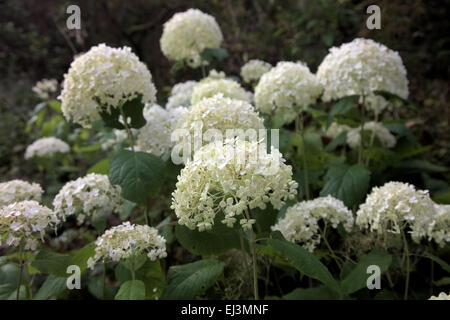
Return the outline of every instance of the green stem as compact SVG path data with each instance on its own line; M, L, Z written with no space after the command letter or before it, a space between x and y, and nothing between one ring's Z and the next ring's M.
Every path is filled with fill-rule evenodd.
M319 230L321 234L325 244L328 250L330 251L331 255L338 266L340 270L341 269L342 269L341 261L340 263L338 256L335 253L331 246L327 240L326 235L326 230L327 226L325 224L324 231L322 232L319 227Z
M253 275L254 296L254 300L259 300L258 279L257 276L257 264L256 260L255 241L255 235L253 229L251 229L250 232L250 246L252 255Z
M148 202L145 207L144 213L145 219L147 225L150 226L148 215L148 213L149 207Z
M402 236L404 244L404 253L406 257L406 278L405 285L404 300L407 300L408 298L409 283L410 277L410 264L409 251L406 236L404 230L402 232Z
M102 286L102 295L104 301L106 296L105 294L106 280L106 265L104 261L103 264L103 272L102 281L103 279Z
M302 150L303 156L302 154L303 163L304 175L303 173L305 188L305 196L306 200L309 200L310 198L309 184L308 167L306 155L306 143L304 137L304 119L301 112L300 112L298 116L296 118L295 123L296 133L300 133L302 141Z
M126 131L129 139L131 148L134 153L134 138L131 130L127 122L127 120L125 114L124 114L122 106L121 107L120 105L119 110L121 114Z
M22 256L22 245L20 245L19 250L19 270L17 286L16 293L16 300L19 300L20 291L21 281L22 283L23 266L24 266Z
M372 148L374 142L375 136L375 130L372 130L371 136L370 138L369 149ZM375 122L379 122L378 121L379 114L377 112L375 115ZM366 161L365 165L368 166L370 162L370 158L367 158Z
M358 158L358 163L362 163L363 145L364 127L365 121L364 117L365 105L365 97L363 93L362 97L361 112L361 118L360 137L360 144Z
M132 260L133 258L132 256L129 260L130 274L131 272L132 279L134 282L135 278L135 274L133 262Z

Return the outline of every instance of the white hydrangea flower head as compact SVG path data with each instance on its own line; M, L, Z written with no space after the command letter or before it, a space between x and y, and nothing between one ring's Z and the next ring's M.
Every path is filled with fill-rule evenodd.
M152 104L155 100L156 89L152 81L152 76L145 64L141 62L129 47L117 48L112 48L103 44L91 48L88 52L78 57L72 62L68 73L64 75L63 89L59 98L62 103L61 107L65 118L88 128L91 123L101 119L100 111L110 112L111 108L116 108L122 105L127 101L132 100L140 95L142 96L141 102Z
M116 212L120 211L123 201L120 195L121 190L120 186L111 184L107 175L92 173L67 183L63 186L54 199L53 203L54 211L64 222L68 216L76 215L78 224L82 224L87 218L91 217L100 210L106 212Z
M46 138L41 138L35 141L30 145L26 148L25 155L25 159L29 159L35 157L52 157L56 154L61 153L68 153L70 150L70 146L65 142L57 138L53 137L44 137Z
M96 263L101 262L105 262L125 260L133 256L145 253L152 261L167 257L166 246L166 239L159 235L157 229L144 225L139 225L131 224L127 221L122 224L106 230L104 234L97 238L96 242L95 255L88 259L88 267L93 269Z
M252 99L252 94L241 87L239 83L233 80L229 79L218 79L207 77L194 86L191 97L191 104L193 105L199 102L203 99L212 97L219 93L228 98L245 101L251 103Z
M227 130L243 130L244 132L248 129L254 129L257 133L259 129L264 129L264 122L255 109L250 103L242 100L236 100L226 97L220 93L210 98L205 98L188 108L188 112L184 116L180 117L177 123L177 129L182 129L187 130L188 137L194 137L199 132L203 135L209 130L217 130L222 134L222 138L227 136ZM192 140L183 138L183 143Z
M276 225L272 226L273 231L279 230L287 240L292 242L301 244L308 251L313 252L321 240L321 234L319 228L319 221L321 220L328 225L335 229L342 224L346 231L350 232L354 224L354 218L352 212L345 206L343 202L329 195L330 196L317 198L312 200L300 202L292 206L287 209L285 217L279 220Z
M338 47L331 48L329 53L324 59L320 65L317 72L317 76L324 87L324 92L322 98L325 101L335 100L352 95L366 95L365 106L376 113L380 112L387 107L387 102L383 97L374 95L372 91L386 91L407 99L409 92L407 74L401 58L398 52L391 50L385 46L370 39L358 38L349 43L346 43Z
M241 68L240 74L244 81L244 82L249 83L253 81L257 82L261 77L262 75L266 73L272 68L271 64L261 60L256 59L252 59L245 63Z
M280 111L284 112L285 120L289 122L293 120L301 110L305 110L310 104L313 104L320 95L322 91L322 86L314 74L310 72L309 68L303 62L290 62L282 61L266 73L262 75L255 89L255 102L256 106L262 113L269 114Z
M18 202L26 200L34 200L40 203L43 192L42 187L37 183L30 183L26 181L16 179L6 182L0 183L0 207L10 204L14 202Z
M412 184L392 181L387 183L380 187L374 187L363 204L361 204L357 212L356 223L361 229L370 229L371 232L378 232L379 235L385 232L389 232L399 234L404 227L409 224L414 226L414 222L424 216L430 216L434 215L434 204L426 190L416 190ZM415 239L426 232L413 227L412 237Z
M419 238L425 236L423 230L426 230L426 235L429 241L434 240L438 245L442 247L449 243L450 243L450 205L446 205L434 204L435 211L434 215L423 218L413 224L412 228L413 232L416 230L423 231L421 232L416 231L417 235L416 238Z
M342 124L336 123L338 122L333 122L327 130L325 134L329 137L334 139L344 132L348 132L349 131L353 129L349 126Z
M2 237L4 237L5 244L8 246L17 247L23 245L25 250L35 250L38 244L39 237L43 241L46 229L49 227L54 227L59 221L56 214L53 211L33 200L24 200L26 201L16 202L0 208L0 238L0 246L2 243Z
M182 106L185 107L189 107L191 104L191 97L194 86L199 82L191 80L174 85L171 91L171 94L166 105L166 109L169 109Z
M362 129L366 132L370 132L370 135L374 134L375 136L384 147L389 148L393 148L396 144L396 138L392 135L388 129L378 122L371 121L364 124ZM353 149L359 148L361 143L361 127L357 128L354 128L348 131L347 138L347 144Z
M40 99L45 100L49 99L51 93L53 93L57 91L57 89L58 83L56 79L43 79L39 81L38 81L32 89L33 93L34 91Z
M432 296L427 300L450 300L450 293L448 294L444 293L446 292L442 292L437 296Z
M178 120L187 113L187 109L183 107L178 107L167 110L157 105L155 105L147 110L144 110L144 114L147 120L147 122L145 126L139 129L136 142L136 150L152 153L157 156L162 156L166 154L170 151L174 144L171 139L171 133L175 130Z
M186 61L191 67L195 68L205 63L201 58L201 53L206 49L210 49L219 48L223 40L223 36L221 30L214 17L197 9L190 9L184 12L174 14L171 19L166 22L163 27L163 33L160 40L161 49L163 53L169 60L180 61Z
M272 146L271 154L267 152L265 143L250 142L239 139L228 139L224 142L217 141L200 148L195 154L193 160L188 162L179 175L175 190L172 194L172 207L179 219L178 224L202 231L211 229L214 223L214 219L219 212L224 213L224 218L221 222L231 228L238 221L243 229L251 229L255 219L251 218L249 210L256 208L265 209L268 203L278 210L283 206L286 200L295 198L298 185L292 178L292 167L286 164L280 152Z

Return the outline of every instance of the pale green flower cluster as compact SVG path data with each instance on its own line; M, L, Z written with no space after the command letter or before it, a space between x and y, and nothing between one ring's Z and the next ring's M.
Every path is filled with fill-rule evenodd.
M91 48L88 52L81 55L72 62L68 73L64 75L63 91L59 97L62 103L61 107L65 118L88 128L94 122L101 119L100 111L110 112L111 108L117 108L141 94L141 103L154 103L156 90L150 73L145 64L139 61L138 57L133 53L129 47L113 48L101 44Z
M35 141L30 145L26 148L25 155L25 159L29 159L35 157L51 157L56 154L61 153L68 153L70 150L70 146L65 142L57 138L53 137L44 137L46 138L41 138Z
M389 182L380 187L374 187L363 204L361 204L357 213L356 224L362 229L370 229L370 231L380 233L389 232L399 234L404 227L409 224L413 230L411 233L412 238L417 241L419 238L427 233L426 226L422 223L418 223L417 221L427 220L434 216L435 212L434 204L429 196L428 191L422 190L416 190L414 186L410 184L399 182Z
M397 52L391 50L385 46L369 39L358 38L349 43L346 43L338 47L331 48L329 53L324 59L318 69L317 76L324 87L324 92L322 98L325 101L340 99L346 96L355 95L366 96L365 101L365 106L376 113L380 112L387 107L387 102L383 97L374 95L373 91L386 91L397 95L405 99L409 96L408 83L406 71L401 58Z
M10 204L14 202L18 202L26 200L34 200L40 203L43 192L42 187L37 183L31 183L21 180L16 179L6 182L0 183L0 207Z
M364 132L368 132L369 136L374 135L382 145L384 147L389 148L393 148L396 144L396 138L392 135L388 129L378 122L371 121L364 124L363 127ZM359 128L355 128L348 130L347 137L347 144L353 149L359 148L361 143L361 127L357 127Z
M122 199L120 195L121 190L120 186L112 185L109 180L108 176L100 174L92 173L67 183L63 186L54 199L53 204L55 212L61 220L65 221L67 217L76 214L78 224L82 224L86 219L101 211L108 213L120 211L122 203Z
M283 206L286 200L295 198L298 185L292 178L292 167L286 164L280 152L272 147L271 153L267 153L265 143L250 142L239 139L228 139L224 142L218 141L204 146L195 153L193 161L188 162L179 175L175 190L172 194L172 206L179 220L179 224L201 231L212 229L216 215L220 212L224 213L224 218L221 222L231 228L238 221L244 230L251 229L256 220L250 217L249 210L256 208L265 209L269 202L277 211Z
M122 224L106 230L104 234L97 238L96 242L95 255L88 259L87 263L89 268L93 269L96 263L100 262L104 262L125 260L133 256L145 253L152 261L167 257L166 246L166 241L162 236L158 235L157 229L144 225L134 225L127 221Z
M197 9L190 9L184 12L174 14L172 18L163 25L163 33L160 42L161 49L163 53L169 60L180 61L185 61L190 66L195 68L205 63L201 57L201 53L208 48L219 48L223 40L223 36L221 30L214 17Z
M249 83L253 81L257 82L261 77L264 73L268 72L272 67L272 65L271 64L261 60L256 59L252 59L245 63L241 68L240 74L244 81L244 82Z
M292 206L287 209L285 217L279 220L272 228L273 232L277 230L282 233L286 240L300 244L309 251L313 252L321 240L322 233L325 230L320 231L319 222L322 221L326 227L328 225L336 229L341 223L347 232L351 232L354 222L353 213L345 206L343 202L329 195L326 197L322 197L307 201L300 202Z
M34 91L40 99L45 100L49 99L51 93L53 93L57 91L57 89L58 83L56 79L43 79L39 81L38 81L34 87L32 89L33 93Z
M450 300L450 293L448 294L444 293L446 292L442 292L437 296L432 296L427 300Z
M309 105L314 103L320 95L322 91L322 86L314 74L310 72L309 68L304 64L300 62L279 62L276 66L266 73L262 75L255 89L255 103L260 112L267 114L282 112L286 122L292 122L300 111L305 110Z
M27 201L16 202L0 208L0 246L3 242L8 246L18 247L23 245L25 250L35 250L38 244L39 237L42 241L47 228L55 226L59 221L58 217L53 211L33 200L25 200Z
M193 105L199 102L203 99L212 97L219 93L228 98L250 102L252 101L252 94L248 92L243 88L237 82L230 79L217 79L208 77L199 82L193 89L191 99L191 104Z
M187 109L183 107L172 108L168 110L163 108L158 105L153 105L151 108L144 110L144 112L147 122L145 126L139 129L136 142L136 150L152 153L157 156L161 156L166 154L170 151L174 144L171 139L171 134L176 129L177 121L187 113Z
M169 97L166 105L166 109L169 109L182 106L187 107L191 105L191 97L194 86L199 82L190 80L185 82L179 83L173 86L172 88L170 97Z
M263 119L260 118L254 107L249 103L245 101L232 99L225 97L220 93L210 98L205 98L188 108L187 114L179 118L177 125L177 129L185 129L188 136L193 137L198 131L203 135L209 130L214 130L219 131L224 138L229 130L243 130L244 132L248 129L254 129L257 133L259 129L264 129ZM183 141L190 141L190 139L183 139Z

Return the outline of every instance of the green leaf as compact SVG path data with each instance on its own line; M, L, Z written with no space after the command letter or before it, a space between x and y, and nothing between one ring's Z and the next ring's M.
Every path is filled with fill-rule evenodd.
M34 268L38 269L42 273L50 274L61 277L67 277L67 267L72 264L70 256L53 252L46 249L42 249L38 254L35 259L31 264Z
M449 171L448 170L448 168L431 163L429 161L417 159L410 159L412 160L407 160L402 163L400 167L406 169L419 172L421 173L424 172L432 172L436 173Z
M117 300L144 300L145 298L145 283L139 280L131 280L122 284L114 299Z
M360 261L358 263L353 269L341 282L341 287L345 294L350 294L359 290L366 287L366 282L369 275L367 273L367 268L371 265L377 265L380 269L381 273L385 272L389 267L392 261L392 257L388 253L384 251L376 251L374 250L368 254L361 257Z
M109 177L112 184L119 185L122 189L121 193L124 198L131 201L142 204L146 204L150 196L154 196L158 194L164 182L165 172L165 162L159 158L149 153L139 152L135 152L127 150L121 150L111 158L110 163Z
M432 197L433 200L438 203L443 204L450 204L450 188L445 188L447 189L444 189L434 193Z
M201 56L202 60L207 60L205 61L211 62L214 60L221 62L229 56L227 50L223 48L205 48L201 54Z
M103 288L103 278L101 277L90 277L88 281L88 290L91 295L100 300L113 300L117 292L118 291L116 287L112 286L108 281L105 282L104 291Z
M165 286L165 279L162 268L161 269L161 264L159 260L153 261L147 259L146 263L136 272L136 277L141 280L145 283L146 291L146 299L150 299L153 300L161 297L162 292Z
M408 101L397 95L393 93L386 91L380 90L376 90L372 92L375 94L384 97L385 99L389 101L393 101L397 100L402 102L408 104Z
M312 254L302 247L293 243L287 241L275 239L268 239L268 245L274 249L274 251L287 261L291 265L302 273L311 278L318 280L333 290L341 295L341 290L337 281L333 277L326 267Z
M319 286L312 288L298 288L287 294L282 297L283 300L331 300L339 298L335 293L325 286Z
M450 277L444 277L434 282L434 285L439 286L445 286L450 285Z
M57 100L52 100L48 102L48 104L50 107L51 108L58 113L62 114L61 107L61 102Z
M359 99L359 95L355 95L351 96L348 96L341 99L335 104L334 104L329 113L328 118L328 127L332 124L336 115L343 114L347 113L349 111L358 104Z
M324 196L331 195L341 200L349 207L358 204L363 199L367 192L369 185L370 177L371 173L364 165L360 164L351 165L345 164L334 164L329 169L325 177L326 182L320 193L320 196Z
M147 123L143 115L144 103L142 103L142 95L138 94L134 99L126 101L121 107L129 127L133 128L138 129L142 127ZM110 112L107 112L105 107L100 113L102 119L107 127L118 129L125 129L124 125L118 120L122 118L120 110L120 106L110 107ZM101 104L99 100L97 103Z
M182 299L192 299L204 292L214 284L223 272L225 263L215 260L201 260L196 262L183 265L170 267L168 273L168 284L163 293L163 298L171 300Z
M334 151L338 146L343 145L346 143L347 139L347 132L343 132L340 134L334 139L325 147L325 151L330 152Z
M427 252L423 256L437 263L446 271L450 273L450 265L441 259Z
M88 173L92 173L103 174L107 175L109 172L109 160L110 159L106 158L102 160L101 160L92 166L88 169Z
M49 275L42 285L39 290L33 298L35 300L46 300L52 297L56 297L60 294L66 289L67 289L67 283L66 285L67 278L54 276L55 275Z
M76 265L80 268L81 273L85 272L87 268L87 262L89 258L95 255L95 250L96 246L95 243L90 243L81 249L71 252L71 264Z

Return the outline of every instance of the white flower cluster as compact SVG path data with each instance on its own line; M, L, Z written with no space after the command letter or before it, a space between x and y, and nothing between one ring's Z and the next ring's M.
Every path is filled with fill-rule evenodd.
M393 148L396 144L396 138L392 135L388 129L378 122L371 121L364 124L363 129L364 132L370 132L369 136L374 135L383 146L389 148ZM355 149L360 147L361 139L361 127L357 128L354 128L348 131L347 136L347 144L351 147L349 148Z
M428 212L424 212L420 215L416 217L411 226L411 235L414 240L418 243L422 238L426 238L429 241L434 240L438 245L442 247L448 243L450 243L450 205L444 205L434 204L434 211Z
M335 139L341 134L344 132L347 132L353 129L349 126L337 123L338 122L333 122L327 130L325 134L329 137Z
M39 237L42 241L47 227L55 226L59 221L56 215L53 211L33 200L25 200L27 201L16 202L0 208L0 245L4 236L5 240L6 246L12 246L17 247L23 245L25 250L35 250L37 246Z
M68 216L76 214L78 223L82 224L88 216L90 217L100 210L107 212L119 211L121 209L122 201L120 194L121 191L120 186L111 185L107 175L92 173L67 183L63 186L54 199L53 204L55 212L61 220L65 220Z
M166 249L166 241L162 236L158 235L157 229L144 225L133 225L127 221L122 224L106 230L104 234L97 238L94 257L89 258L87 263L89 268L93 269L96 263L100 261L105 262L112 261L116 262L127 259L135 255L146 253L148 257L153 261L167 256Z
M406 75L406 71L401 58L397 52L391 50L385 46L369 39L364 39L358 38L349 43L346 43L338 47L331 48L329 53L324 59L318 69L317 74L318 78L324 86L323 100L328 101L342 98L346 96L355 95L366 95L365 103L366 107L377 113L381 112L387 106L387 102L383 97L374 95L373 92L378 90L390 92L399 96L405 99L408 97L408 81Z
M24 181L15 179L7 182L0 183L0 207L10 204L14 202L18 202L26 200L34 200L40 202L43 191L42 187L37 183L31 183Z
M255 103L257 108L263 113L270 114L274 112L283 112L285 121L291 122L301 110L305 110L308 106L316 101L322 91L322 87L315 75L311 73L308 67L304 64L300 62L279 62L276 66L262 76L255 89Z
M250 103L252 100L252 94L248 92L243 88L237 82L230 79L216 79L208 77L199 82L193 89L191 99L191 104L193 105L199 102L203 99L212 97L219 93L228 98L245 101Z
M427 300L450 300L450 293L448 294L444 293L446 292L442 292L437 296L432 296Z
M60 153L69 153L70 149L69 145L65 142L57 138L53 137L47 137L45 138L41 138L35 141L30 145L26 148L25 155L25 159L29 159L35 157L51 157L55 154Z
M179 119L187 113L187 109L183 107L178 107L167 110L158 105L154 105L145 111L145 115L147 122L145 126L139 129L136 142L136 150L152 153L157 156L161 156L167 154L175 143L171 141L171 135L176 126Z
M190 9L184 12L174 14L172 18L163 25L163 33L160 42L162 52L169 60L180 61L186 61L192 67L197 67L204 63L201 58L201 54L205 48L219 48L223 40L223 36L219 26L213 16L204 13L197 9Z
M101 118L99 112L103 111L110 112L111 108L116 108L140 95L142 96L142 103L154 103L156 90L152 81L152 77L145 64L141 62L129 47L113 48L101 44L91 48L88 52L78 57L72 62L68 73L64 75L63 89L59 99L61 99L63 113L66 118L85 127L89 127L91 123Z
M292 242L296 242L300 244L312 253L321 240L321 233L319 227L320 220L336 229L339 224L342 224L346 231L350 232L354 223L353 213L345 206L343 202L329 195L326 197L322 197L307 201L300 202L292 206L287 209L285 217L279 220L272 228L273 231L279 230L287 240Z
M240 74L244 81L244 82L248 83L253 81L257 82L261 77L264 73L268 72L272 67L272 65L271 64L261 60L255 59L253 59L244 64L241 68Z
M197 130L203 134L209 130L217 130L225 137L227 129L239 131L241 128L244 132L248 129L253 129L255 130L264 129L263 119L260 118L254 107L250 103L240 100L236 100L225 97L220 93L210 98L206 98L188 108L187 114L179 119L177 125L177 129L183 129L187 130L189 136L192 137L196 134ZM190 143L191 139L183 139L183 143Z
M43 79L39 81L38 81L34 87L32 89L33 93L34 91L40 99L45 100L49 99L51 93L52 93L56 92L58 84L57 80L55 79Z
M187 107L191 105L191 97L194 86L199 82L190 80L185 82L179 83L173 86L172 88L170 97L169 97L166 105L166 109L169 109L182 106Z
M102 150L107 150L116 148L126 141L128 137L126 130L113 129L112 132L112 136L108 139L103 142L101 146ZM131 129L133 133L136 130L132 129Z
M427 233L427 229L420 229L427 226L422 223L416 222L426 220L435 215L434 203L428 195L428 191L422 190L416 190L414 186L410 184L398 182L389 182L380 187L374 187L363 204L361 204L357 213L356 224L362 229L369 229L373 232L375 231L381 234L386 231L398 234L407 224L411 225L412 231L411 236L416 241Z
M201 231L207 230L212 228L216 214L220 212L224 212L224 218L221 222L229 227L233 226L238 219L242 229L251 229L255 220L250 217L248 210L258 208L265 209L269 201L274 208L279 210L286 200L295 198L298 185L292 178L292 167L286 164L280 152L273 147L270 154L266 152L266 145L262 143L245 141L238 139L228 139L224 142L218 141L204 146L195 153L193 161L188 162L179 175L175 190L172 194L172 206L179 220L179 224Z

